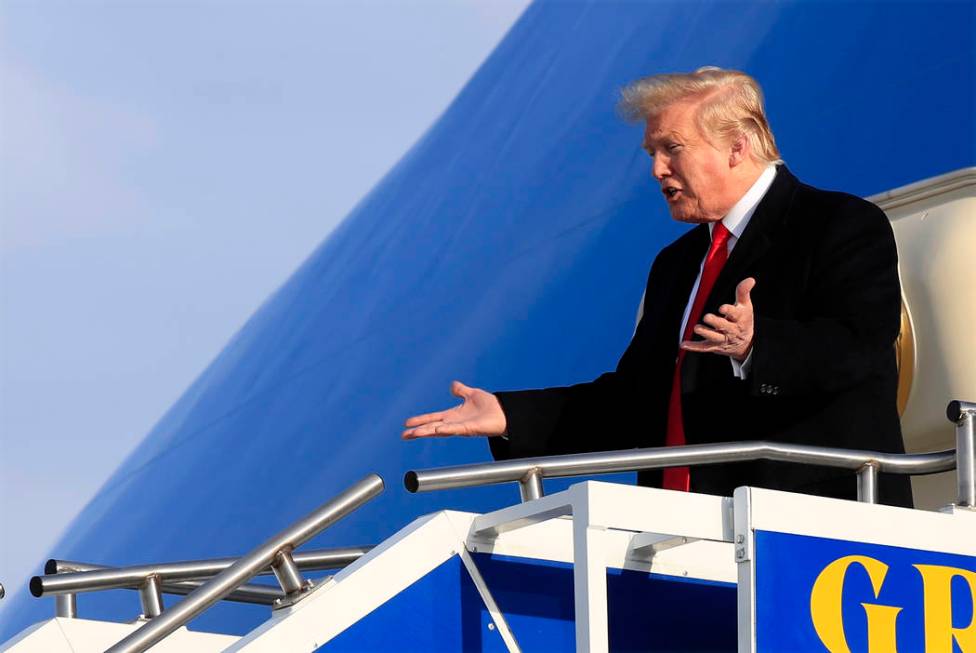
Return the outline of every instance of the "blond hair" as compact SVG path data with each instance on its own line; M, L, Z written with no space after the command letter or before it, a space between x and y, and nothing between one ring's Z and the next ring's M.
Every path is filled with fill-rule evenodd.
M782 161L765 114L762 91L755 79L743 72L707 66L690 73L659 74L640 79L622 89L618 107L626 119L635 121L649 119L674 103L686 100L700 100L695 122L704 134L728 144L741 135L748 139L753 158L772 165Z

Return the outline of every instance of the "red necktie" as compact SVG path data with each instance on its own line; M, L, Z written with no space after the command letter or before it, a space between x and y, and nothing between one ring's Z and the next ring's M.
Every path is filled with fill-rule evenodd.
M700 281L681 341L692 340L694 326L698 324L702 316L703 307L728 256L727 244L730 233L722 223L718 221L713 228L711 244L704 263ZM679 348L669 403L665 445L670 446L678 446L686 443L683 425L681 401L681 383L680 370L686 350ZM690 487L690 475L688 467L665 468L663 475L663 487L667 489L689 491Z

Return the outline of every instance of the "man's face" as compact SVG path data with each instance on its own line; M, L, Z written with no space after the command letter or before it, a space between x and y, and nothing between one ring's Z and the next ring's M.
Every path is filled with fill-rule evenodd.
M686 101L673 104L647 120L643 146L652 157L652 175L659 184L673 218L678 221L692 223L714 222L722 219L737 200L729 198L731 177L729 152L713 145L700 131L695 120L697 102Z

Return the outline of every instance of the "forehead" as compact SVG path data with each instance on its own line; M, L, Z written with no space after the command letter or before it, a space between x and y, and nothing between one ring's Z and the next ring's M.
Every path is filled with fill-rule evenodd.
M685 140L697 138L700 134L695 118L697 109L697 103L681 102L669 105L657 113L649 117L646 122L644 140L645 145L668 138L678 138Z

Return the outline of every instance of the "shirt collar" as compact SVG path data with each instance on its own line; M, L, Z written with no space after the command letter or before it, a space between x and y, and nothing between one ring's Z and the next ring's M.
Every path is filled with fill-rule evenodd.
M749 189L722 220L723 224L737 240L741 236L760 201L765 195L774 180L776 173L776 167L769 164ZM710 235L714 227L714 223L708 223Z

